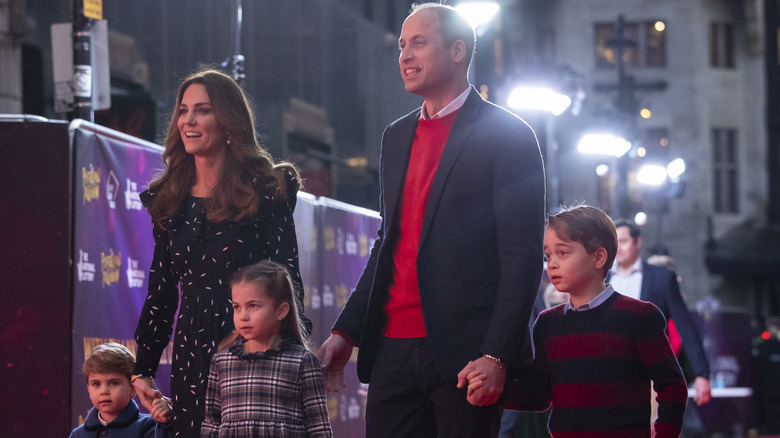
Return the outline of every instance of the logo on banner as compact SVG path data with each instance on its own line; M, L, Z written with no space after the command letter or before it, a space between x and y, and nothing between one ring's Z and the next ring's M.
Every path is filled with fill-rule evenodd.
M88 253L80 249L79 250L79 255L77 265L77 273L78 281L81 282L85 281L89 282L93 282L96 269L94 263L90 263L88 259L89 257Z
M313 286L310 290L310 305L312 309L320 309L322 305L322 300L319 292L319 288Z
M340 284L341 285L336 285L335 290L336 304L339 309L345 306L348 298L349 293L349 289L346 285Z
M323 307L333 307L335 302L335 298L334 294L329 285L323 285L322 304Z
M330 251L336 248L336 243L335 232L333 227L328 226L324 227L323 231L324 247L325 251Z
M118 179L112 170L110 170L106 183L106 194L110 209L116 209L116 202L119 192L119 186Z
M110 249L108 254L101 252L101 260L102 282L103 287L118 283L120 270L121 270L122 260L121 252L114 253L114 249Z
M84 193L83 198L83 203L91 202L91 201L99 199L99 187L101 180L101 169L98 167L96 171L94 167L91 163L88 170L84 167L82 167L82 184Z
M354 234L350 232L347 232L346 235L345 247L347 255L358 255L358 243L356 239Z
M360 404L357 399L357 398L353 396L341 395L339 401L339 416L341 421L344 422L360 418Z
M126 180L127 187L124 193L125 197L125 203L127 210L142 210L142 205L137 187L137 183L132 181L128 177Z
M336 251L338 255L344 255L345 251L345 239L343 230L340 227L336 229Z
M142 288L145 278L145 271L138 268L138 261L128 257L127 260L128 266L127 270L127 274L128 286L131 288Z
M369 249L369 243L368 245L369 240L367 236L368 235L362 234L359 237L359 256L361 257L365 257L368 255Z

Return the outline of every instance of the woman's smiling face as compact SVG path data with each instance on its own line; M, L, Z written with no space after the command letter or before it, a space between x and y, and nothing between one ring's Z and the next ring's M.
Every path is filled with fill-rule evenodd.
M204 85L195 83L189 86L183 93L178 112L178 129L187 153L200 157L214 157L224 154L226 146L226 133L217 121L209 96Z

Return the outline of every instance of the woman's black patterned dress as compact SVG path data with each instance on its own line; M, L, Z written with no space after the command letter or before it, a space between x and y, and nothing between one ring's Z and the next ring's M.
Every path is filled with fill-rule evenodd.
M206 220L204 198L186 196L164 229L154 224L154 254L149 276L148 295L140 316L135 335L138 346L134 375L155 376L164 348L168 345L173 329L175 313L179 310L173 344L171 387L174 433L180 437L198 437L204 415L204 403L210 360L221 340L234 329L229 284L232 275L239 268L268 258L287 267L293 279L300 285L297 242L293 218L298 183L288 175L288 195L286 201L261 191L261 205L256 216L237 222L211 223ZM140 197L147 207L156 194L145 191ZM298 289L299 306L303 308L303 288Z

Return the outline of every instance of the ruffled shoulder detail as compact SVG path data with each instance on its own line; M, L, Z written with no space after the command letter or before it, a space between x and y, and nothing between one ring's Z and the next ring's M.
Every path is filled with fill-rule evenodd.
M142 192L141 192L139 196L143 206L148 209L155 198L156 198L157 194L156 192L152 192L152 191L148 189Z
M257 193L259 202L258 213L259 217L267 217L271 215L277 207L281 199L279 191L268 187L265 187L262 182L256 178L252 181L252 185ZM300 184L297 178L289 172L285 171L284 178L286 185L287 196L285 201L292 212L297 202L297 194L300 188Z

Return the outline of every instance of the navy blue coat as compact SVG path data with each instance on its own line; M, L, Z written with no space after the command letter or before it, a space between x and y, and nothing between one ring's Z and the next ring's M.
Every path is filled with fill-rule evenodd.
M170 424L159 424L148 414L142 414L134 400L130 400L130 402L117 418L104 427L100 421L99 422L97 409L92 408L89 412L84 424L74 429L70 434L70 438L104 437L115 438L166 438L174 436Z
M437 168L426 205L417 257L417 272L423 316L434 359L442 376L453 379L467 363L485 353L500 358L510 365L510 371L532 360L528 326L541 276L545 202L545 180L540 150L533 130L515 115L486 101L473 89L457 116ZM398 221L406 172L420 113L419 108L389 125L383 134L380 157L380 210L382 224L365 270L333 328L352 337L358 347L358 376L362 382L368 382L386 322L385 305L389 297L388 286L392 282L393 254L398 238Z
M690 363L696 377L710 378L710 369L698 331L682 298L675 273L666 267L654 265L642 261L642 279L640 299L655 304L662 312L667 320L672 319L682 340L682 347Z

